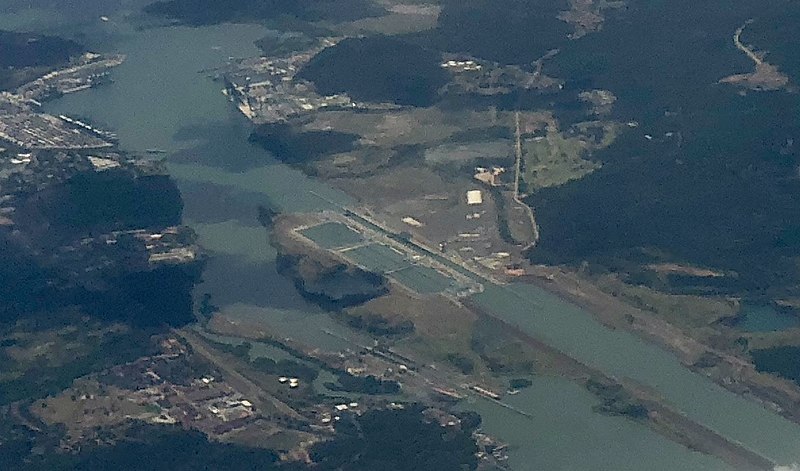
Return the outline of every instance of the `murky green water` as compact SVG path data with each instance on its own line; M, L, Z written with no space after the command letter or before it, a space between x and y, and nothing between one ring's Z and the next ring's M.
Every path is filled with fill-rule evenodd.
M363 241L362 236L345 225L340 223L325 223L307 229L302 231L303 235L316 243L320 246L327 249L338 249L353 246Z
M797 316L780 312L771 306L767 305L743 304L741 312L742 320L736 324L736 328L740 329L747 332L768 332L781 331L800 327L800 320Z
M505 397L506 402L530 412L531 417L527 418L506 409L499 409L491 402L482 398L461 407L476 411L483 416L483 429L488 433L507 438L512 451L509 462L513 469L523 471L543 470L554 471L611 470L669 471L686 470L717 470L728 469L722 464L690 452L680 445L664 441L660 436L638 424L629 421L594 413L591 408L596 404L595 397L581 387L566 380L555 378L534 378L532 386L521 391L518 395Z
M800 427L767 410L758 404L731 393L707 379L682 367L674 356L625 332L606 329L583 311L531 285L512 285L500 287L490 285L478 297L479 302L508 321L582 362L615 376L631 378L654 389L688 416L727 437L740 442L763 455L779 462L793 462L800 459Z

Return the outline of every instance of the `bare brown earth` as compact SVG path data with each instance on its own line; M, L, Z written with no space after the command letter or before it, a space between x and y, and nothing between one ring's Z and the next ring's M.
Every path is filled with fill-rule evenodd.
M672 263L661 263L657 264L651 264L646 267L660 274L678 274L696 277L721 277L728 276L729 274L711 269L682 264Z
M773 91L787 88L789 85L789 77L779 71L778 67L765 61L764 57L768 54L764 51L757 51L751 46L743 44L741 40L741 36L746 26L753 22L749 19L746 23L736 30L733 36L734 45L750 59L754 62L755 67L753 72L749 73L732 75L724 78L719 81L721 83L726 83L754 90L765 91Z
M725 83L739 86L755 90L766 90L764 91L779 90L785 88L789 83L788 77L779 70L777 66L767 63L758 63L755 67L754 71L750 73L731 75L720 80L720 83Z
M459 176L446 179L424 168L402 166L383 170L375 175L358 178L337 178L328 182L357 197L378 221L397 232L409 231L417 239L432 247L437 247L441 242L446 242L448 253L458 254L468 260L478 259L491 266L504 261L497 258L497 253L510 252L513 258L519 258L521 249L503 241L498 230L498 206L487 189L479 182L470 178ZM479 188L483 193L483 204L476 206L467 206L466 191ZM407 216L420 222L421 226L415 227L403 222Z

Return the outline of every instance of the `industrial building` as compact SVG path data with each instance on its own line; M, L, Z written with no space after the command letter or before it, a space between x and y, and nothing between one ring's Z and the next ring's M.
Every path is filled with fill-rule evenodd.
M478 190L469 190L466 195L468 205L479 205L483 203L482 191Z

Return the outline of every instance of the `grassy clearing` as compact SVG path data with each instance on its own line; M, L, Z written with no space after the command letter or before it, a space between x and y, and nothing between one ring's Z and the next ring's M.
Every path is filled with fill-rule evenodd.
M722 298L682 295L677 295L662 293L646 287L627 284L612 275L605 275L592 280L602 290L613 295L638 308L651 312L674 326L684 329L694 329L711 325L723 318L734 316L738 310L738 304Z
M523 139L524 170L523 179L530 190L561 185L569 181L582 178L600 168L601 164L589 158L592 151L604 148L613 143L618 134L618 124L611 122L591 121L577 124L565 132L559 130L558 122L548 114L529 118L527 130L533 132L533 136L528 136Z
M115 364L128 361L146 353L150 347L149 334L118 324L105 324L77 318L76 325L43 330L38 330L33 326L20 325L0 338L0 395L0 404L27 398L36 398L57 393L70 385L75 378L107 368Z
M509 114L486 111L468 111L448 112L435 107L430 107L368 113L353 113L349 111L333 111L317 113L309 123L304 126L304 130L334 130L338 132L357 134L362 137L361 144L387 148L415 145L430 145L445 142L455 135L462 135L466 132L485 129L511 122Z

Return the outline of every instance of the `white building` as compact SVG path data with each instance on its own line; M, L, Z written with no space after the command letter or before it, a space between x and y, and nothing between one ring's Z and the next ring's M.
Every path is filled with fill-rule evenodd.
M479 190L471 190L466 193L467 201L468 205L479 205L483 203L482 192Z

